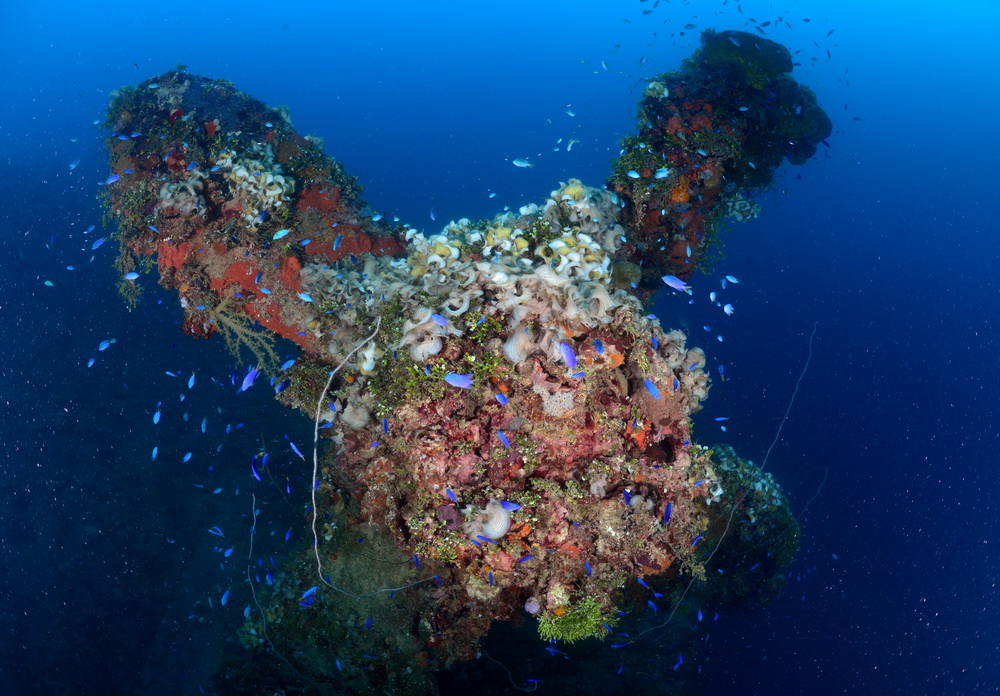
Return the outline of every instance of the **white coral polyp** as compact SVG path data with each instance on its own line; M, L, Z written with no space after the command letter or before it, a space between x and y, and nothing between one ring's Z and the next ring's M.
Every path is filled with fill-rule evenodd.
M370 331L370 327L358 325L359 318L377 315L385 302L398 302L403 320L398 342L390 348L420 364L441 353L448 338L461 337L474 326L469 314L505 321L504 357L519 366L537 353L552 361L559 361L558 345L569 332L581 332L614 322L623 307L641 318L642 305L632 293L610 288L610 259L626 233L618 223L620 209L611 191L588 188L573 178L556 190L543 206L525 206L524 217L508 212L478 226L464 218L448 224L441 232L426 236L411 227L407 229L408 254L403 258L365 256L361 266L341 261L331 264L309 263L302 270L303 289L319 303L337 304L337 334L315 334L325 340L332 355L344 354ZM683 334L668 334L662 353L670 368L680 374L687 359ZM563 414L573 407L564 396L551 399L550 412ZM678 379L704 379L696 398L703 396L708 381L700 369ZM219 164L233 168L233 156L224 152Z
M463 513L469 516L463 526L463 530L467 533L470 539L474 540L481 536L494 540L499 540L509 531L511 524L510 512L504 508L501 502L495 499L491 499L484 510L480 512L475 512L470 508L464 509Z

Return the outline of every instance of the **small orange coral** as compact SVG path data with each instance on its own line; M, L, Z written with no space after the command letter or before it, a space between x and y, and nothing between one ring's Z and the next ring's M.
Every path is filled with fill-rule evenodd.
M675 186L671 191L670 196L671 203L676 204L683 204L689 202L690 196L686 180L683 180Z

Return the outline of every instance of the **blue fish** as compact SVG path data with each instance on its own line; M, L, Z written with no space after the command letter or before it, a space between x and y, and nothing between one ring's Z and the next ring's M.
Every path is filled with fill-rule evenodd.
M309 589L302 595L301 599L305 599L311 596L318 590L318 586L314 586Z
M281 371L285 371L295 364L295 359L291 359L282 364L279 369Z
M125 280L133 281L139 278L139 274L136 272L129 272L124 275Z
M593 339L595 349L599 354L603 354L605 350L604 346L602 341L598 339Z
M155 445L152 451L152 460L155 461L157 457L158 453L158 447L156 446Z
M673 504L672 502L668 502L665 509L663 521L664 526L669 522L672 515Z
M497 433L498 437L507 449L511 449L510 443L507 437L502 430L498 430Z
M474 382L471 374L464 374L448 373L444 378L446 382L452 386L459 388L467 389L472 387Z
M458 503L457 498L454 493L451 489L446 489L446 491L445 491L448 496L452 501L453 502Z
M342 239L342 235L338 234L333 243L333 250L335 250L336 251L339 247L341 243Z
M112 174L112 175L108 177L105 183L110 184L115 182L119 180L119 178L120 178L118 174Z
M666 285L677 291L691 294L691 288L682 280L672 275L666 275L661 278Z
M659 392L657 388L653 382L649 379L645 379L645 386L647 390L655 399L659 400L661 397Z
M562 342L559 346L563 360L570 369L576 368L577 364L577 358L574 349L569 344Z
M504 510L511 511L515 511L520 509L521 505L508 501L502 501L501 506Z
M290 441L289 443L291 448L295 454L304 460L305 458L304 456L295 444L296 443Z
M496 393L495 396L496 400L502 405L507 405L508 401L507 397L500 393Z
M443 316L435 313L431 315L432 320L437 324L441 326L447 326L449 320Z
M301 292L297 294L299 298L306 302L313 302L313 298L308 294L304 292Z
M189 379L187 385L189 389L193 388L193 387L195 383L195 375L193 372Z
M255 368L251 368L247 374L244 378L241 386L238 392L243 392L250 388L254 383L260 372L261 371Z
M588 576L592 576L592 570L590 565L589 562L585 562L585 569L587 573Z
M93 242L91 249L94 250L98 249L106 240L106 237L101 237Z
M284 237L291 231L287 229L281 229L274 233L272 240L278 240Z
M183 456L183 461L184 463L188 462L192 458L193 454L192 452L188 452Z
M230 597L231 591L227 589L221 598L221 603L224 607L228 601L229 597Z

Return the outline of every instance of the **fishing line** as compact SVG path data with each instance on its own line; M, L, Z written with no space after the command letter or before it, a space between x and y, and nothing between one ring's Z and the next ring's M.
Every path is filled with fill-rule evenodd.
M316 501L318 462L319 423L322 412L323 404L334 377L353 355L374 339L380 331L381 317L377 317L375 331L360 343L344 357L340 363L330 374L318 401L314 423L313 469L311 490L312 508L312 530L314 541L313 548L317 566L317 574L321 581L332 589L347 596L357 599L367 598L380 593L400 591L431 580L439 580L439 575L433 575L400 587L380 589L372 592L361 594L352 593L335 586L324 577L322 570L322 565L318 547L318 535L316 527L318 511Z
M797 381L796 385L772 442L767 451L764 459L759 468L760 473L764 471L768 460L779 438L796 398L802 381L809 367L813 353L812 345L818 326L818 320L814 325L808 341L808 356ZM731 523L737 509L750 492L749 487L732 506L726 522L726 527L715 546L702 565L707 566L724 541L731 527ZM648 628L637 635L629 644L634 642L650 631L662 628L670 622L685 598L697 577L692 576L680 597L669 614L661 624Z
M526 681L527 686L519 686L514 680L510 669L506 667L506 665L489 655L484 649L480 648L479 652L490 660L498 665L505 670L510 684L518 691L525 693L530 693L537 690L539 683L537 682Z
M829 467L827 466L824 470L824 476L816 492L807 502L799 514L799 518L803 519L811 504L820 494L827 480Z
M317 570L319 577L323 581L322 568L318 548L318 535L316 530L317 512L316 496L318 465L318 456L319 424L323 403L334 377L350 358L376 336L380 329L381 317L377 317L375 331L345 356L340 363L330 374L317 404L314 426L313 466L311 490L312 508L313 513L312 520L312 531L314 539L314 551L317 564Z
M246 575L248 584L251 590L253 600L259 611L261 616L261 629L264 637L272 652L278 656L289 668L296 675L302 680L312 685L322 694L324 690L314 681L307 676L301 673L275 646L267 633L266 627L267 623L266 613L258 600L250 573L251 564L248 562L246 566ZM253 503L252 507L253 519L253 525L251 529L250 540L250 551L247 558L249 562L252 555L253 543L256 526L257 512L255 495L252 493Z

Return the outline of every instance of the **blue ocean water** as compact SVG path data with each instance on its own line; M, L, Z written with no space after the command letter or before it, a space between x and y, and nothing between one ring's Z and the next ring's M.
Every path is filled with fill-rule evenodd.
M757 220L735 227L715 274L693 276L694 297L663 296L655 309L665 325L683 328L725 372L695 423L699 440L727 442L759 463L775 437L812 347L811 359L768 465L800 514L804 543L787 591L768 609L720 618L706 635L691 683L704 693L988 693L1000 683L996 580L998 528L996 321L999 197L990 166L1000 154L994 35L1000 13L995 3L807 2L635 2L379 3L304 3L134 7L109 3L55 3L9 7L3 28L0 117L6 202L0 210L2 315L0 509L1 689L6 693L208 693L218 658L231 647L249 601L243 580L246 546L255 508L261 510L257 552L276 566L301 547L310 471L285 442L308 443L312 424L275 403L266 387L237 394L229 382L233 364L221 341L197 342L182 335L177 301L148 280L143 302L131 313L117 295L113 243L91 249L105 231L97 196L108 173L99 122L110 91L185 64L190 71L225 79L271 105L289 105L296 129L324 137L325 149L360 179L370 206L430 231L457 217L481 218L543 198L569 176L597 186L607 177L646 80L690 55L703 28L751 30L750 18L797 54L794 78L813 89L834 122L834 134L806 166L784 167ZM272 492L253 501L249 461L262 447L274 452ZM741 280L723 291L736 310L728 317L705 299L727 273ZM645 668L648 652L596 686L606 693ZM530 159L535 168L515 168L514 158Z

